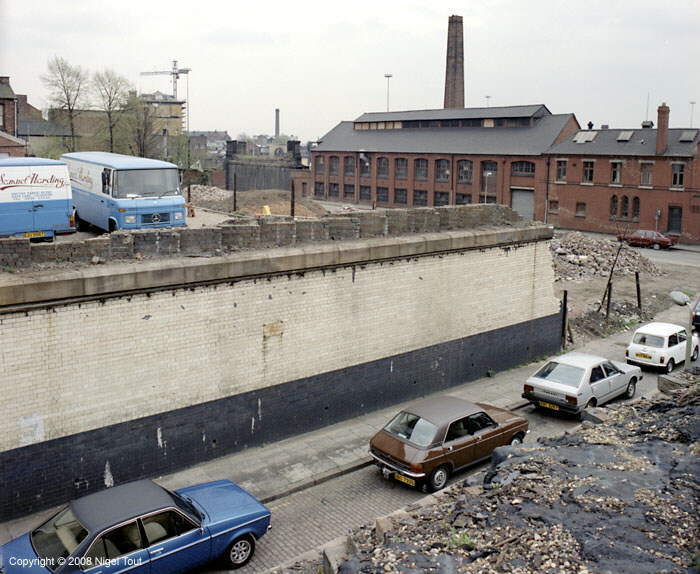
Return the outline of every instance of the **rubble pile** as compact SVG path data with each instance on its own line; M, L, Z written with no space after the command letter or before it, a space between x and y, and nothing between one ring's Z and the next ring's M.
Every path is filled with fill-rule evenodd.
M342 564L340 572L397 572L408 574L431 572L591 573L596 572L634 573L687 572L700 567L698 496L700 476L700 377L695 377L693 387L670 398L618 403L598 411L604 423L584 422L577 432L539 442L496 449L491 469L450 488L432 506L393 517L391 527L379 533L369 525L351 533L357 551Z
M232 192L218 187L195 184L190 186L191 200L194 204L199 204L202 202L231 202ZM186 187L183 191L184 195L187 196L188 191Z
M553 237L550 246L553 254L556 280L574 280L589 279L602 276L608 276L618 250L620 243L607 239L596 239L577 232L570 232L558 237ZM627 275L636 272L646 273L652 275L661 275L659 269L648 259L635 250L624 245L619 255L615 269L615 275Z
M648 321L654 318L658 304L645 297L642 311L639 310L635 303L623 301L619 302L615 300L611 301L609 317L605 317L605 306L599 311L599 303L595 302L590 304L588 310L577 316L570 319L570 326L578 336L582 336L586 338L597 337L605 337L622 330L627 330L639 323Z

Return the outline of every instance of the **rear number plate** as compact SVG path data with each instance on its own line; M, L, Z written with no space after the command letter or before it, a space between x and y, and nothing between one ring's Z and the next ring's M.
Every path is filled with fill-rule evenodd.
M397 481L402 482L406 484L411 486L415 486L416 483L414 479L408 478L403 476L399 474L395 474L394 476Z
M645 353L636 353L636 356L640 358L649 359L653 358L649 355Z
M46 234L42 231L37 231L39 232L28 232L24 233L24 237L30 237L28 238L35 237L42 237Z
M540 401L539 404L542 407L547 408L553 410L560 410L559 407L550 403Z

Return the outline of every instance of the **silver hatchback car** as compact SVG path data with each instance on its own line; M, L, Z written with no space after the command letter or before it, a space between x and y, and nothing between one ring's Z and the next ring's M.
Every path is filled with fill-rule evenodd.
M644 377L640 368L594 355L572 352L551 359L525 382L522 396L536 406L572 414L580 414L586 407L600 405L618 396L634 397L636 390L636 384Z

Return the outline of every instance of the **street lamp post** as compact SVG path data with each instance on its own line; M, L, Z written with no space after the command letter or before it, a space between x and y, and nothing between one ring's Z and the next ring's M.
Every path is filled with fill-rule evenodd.
M685 293L678 291L674 291L669 294L674 302L675 303L680 306L687 306L689 311L689 315L686 341L685 370L689 370L690 368L693 339L693 309L690 303L690 298Z
M387 73L383 76L386 78L387 82L387 113L389 110L389 84L390 80L393 76L392 74L388 73Z

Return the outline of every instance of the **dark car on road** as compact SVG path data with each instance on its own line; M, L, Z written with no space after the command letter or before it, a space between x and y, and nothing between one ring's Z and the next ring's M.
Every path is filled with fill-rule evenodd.
M386 478L391 478L411 486L426 486L431 492L443 488L452 473L462 468L488 458L494 449L502 445L522 443L528 430L528 420L505 409L479 403L472 403L453 396L442 396L424 400L402 410L381 430L370 440L370 454Z
M131 574L170 574L195 570L215 559L220 559L230 568L238 568L246 564L253 555L256 540L266 533L270 525L270 511L250 494L231 482L225 480L201 484L170 492L148 479L106 489L73 501L37 528L0 547L0 570L7 574L21 573L88 574L115 574L127 571Z
M617 235L618 241L623 241L633 246L650 247L656 249L665 248L669 248L678 243L678 237L663 234L657 231L645 230L638 230L632 233L622 234Z

